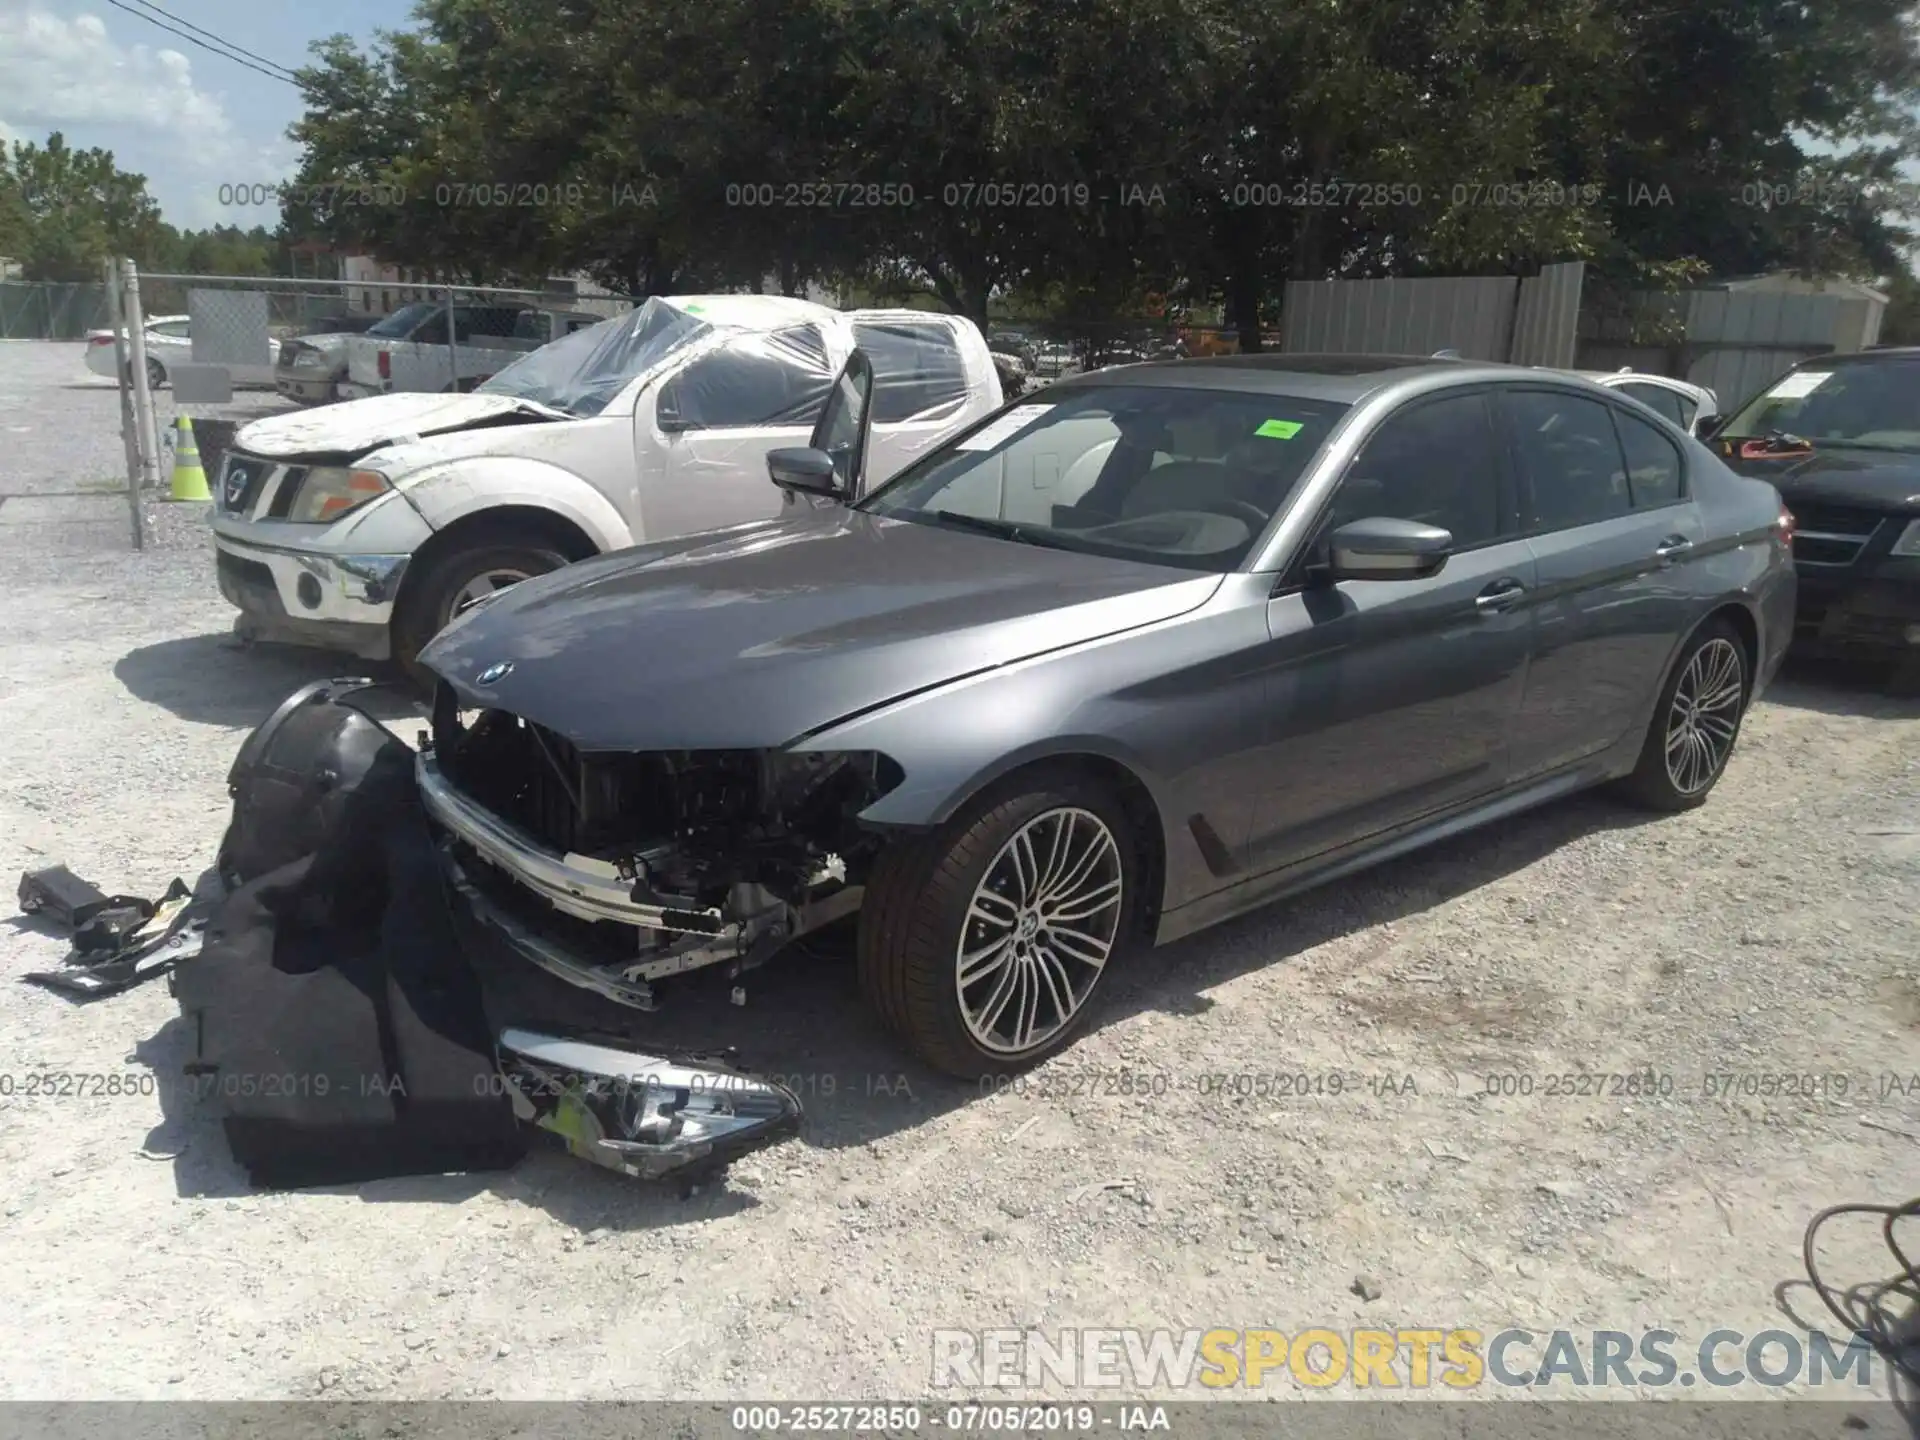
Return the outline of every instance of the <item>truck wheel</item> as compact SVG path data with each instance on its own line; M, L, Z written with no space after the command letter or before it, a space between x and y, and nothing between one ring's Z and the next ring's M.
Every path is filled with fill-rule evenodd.
M1038 777L1015 792L988 796L930 834L897 843L881 853L867 882L858 938L858 974L863 991L887 1027L933 1068L967 1079L1027 1068L1067 1045L1084 1020L1097 986L1136 928L1140 863L1125 811L1105 790L1070 772Z
M419 652L456 615L485 596L520 581L561 568L569 562L564 554L543 544L497 542L479 539L471 546L453 549L431 561L421 574L409 577L392 622L394 657L421 686L431 688L435 677L416 663Z

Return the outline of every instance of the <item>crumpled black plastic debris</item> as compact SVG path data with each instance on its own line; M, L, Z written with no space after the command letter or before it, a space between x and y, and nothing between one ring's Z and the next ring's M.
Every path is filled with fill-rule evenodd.
M172 969L182 960L198 952L206 907L195 905L191 889L177 877L158 901L132 896L106 894L62 865L23 875L18 892L23 912L42 916L71 931L71 946L64 969L27 974L26 980L82 998L94 998L123 991Z

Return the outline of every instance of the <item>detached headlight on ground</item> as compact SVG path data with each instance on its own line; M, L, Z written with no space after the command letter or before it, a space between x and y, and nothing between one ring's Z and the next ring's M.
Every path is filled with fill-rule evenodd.
M297 522L329 522L388 491L391 487L387 477L378 471L337 467L316 467L308 470L289 514L290 519Z
M1920 557L1920 520L1914 520L1909 523L1895 542L1891 551L1892 555L1906 557Z
M787 1088L716 1064L709 1066L508 1028L498 1036L499 1063L517 1118L561 1137L575 1156L630 1176L651 1179L702 1161L723 1162L797 1132L801 1117L800 1100Z

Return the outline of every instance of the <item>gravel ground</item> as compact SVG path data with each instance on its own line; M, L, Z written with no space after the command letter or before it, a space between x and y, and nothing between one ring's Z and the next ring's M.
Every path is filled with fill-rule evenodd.
M0 1073L156 1074L162 1093L82 1099L0 1094L0 1303L19 1333L61 1339L0 1348L0 1398L871 1397L928 1393L933 1327L1436 1325L1760 1331L1819 1319L1800 1278L1799 1233L1813 1210L1844 1199L1898 1200L1919 1188L1920 1065L1920 703L1886 698L1858 677L1792 670L1754 712L1726 779L1704 810L1654 822L1596 796L1563 803L1138 959L1112 985L1098 1028L1020 1088L991 1093L937 1079L898 1057L860 1009L845 948L830 945L754 976L746 1008L726 1014L746 1058L794 1078L810 1111L803 1137L749 1158L722 1183L686 1197L540 1153L506 1176L436 1178L285 1195L251 1194L213 1125L172 1087L184 1042L163 984L83 1007L17 982L0 1017ZM243 733L295 684L347 667L320 655L231 649L201 506L150 505L151 545L130 554L124 498L98 493L122 472L113 386L87 377L76 345L0 344L0 559L8 626L0 691L0 873L64 862L107 889L151 894L206 867L228 812L223 777ZM1705 1076L1846 1076L1845 1095L1707 1097ZM1647 1072L1659 1096L1548 1097L1548 1074ZM56 963L63 945L18 919L0 935L0 971L11 977ZM1883 1273L1877 1239L1862 1232L1836 1244L1834 1267L1850 1281ZM1220 1081L1233 1075L1312 1076L1302 1096Z

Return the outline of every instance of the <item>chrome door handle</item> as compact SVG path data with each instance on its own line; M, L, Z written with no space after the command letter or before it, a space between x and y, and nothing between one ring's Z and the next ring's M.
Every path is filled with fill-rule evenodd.
M1694 546L1694 542L1686 537L1675 535L1667 538L1654 550L1655 558L1664 561L1670 561L1690 551Z
M1477 595L1474 602L1476 609L1483 613L1500 613L1510 608L1524 596L1526 587L1516 580L1508 579L1493 583Z

